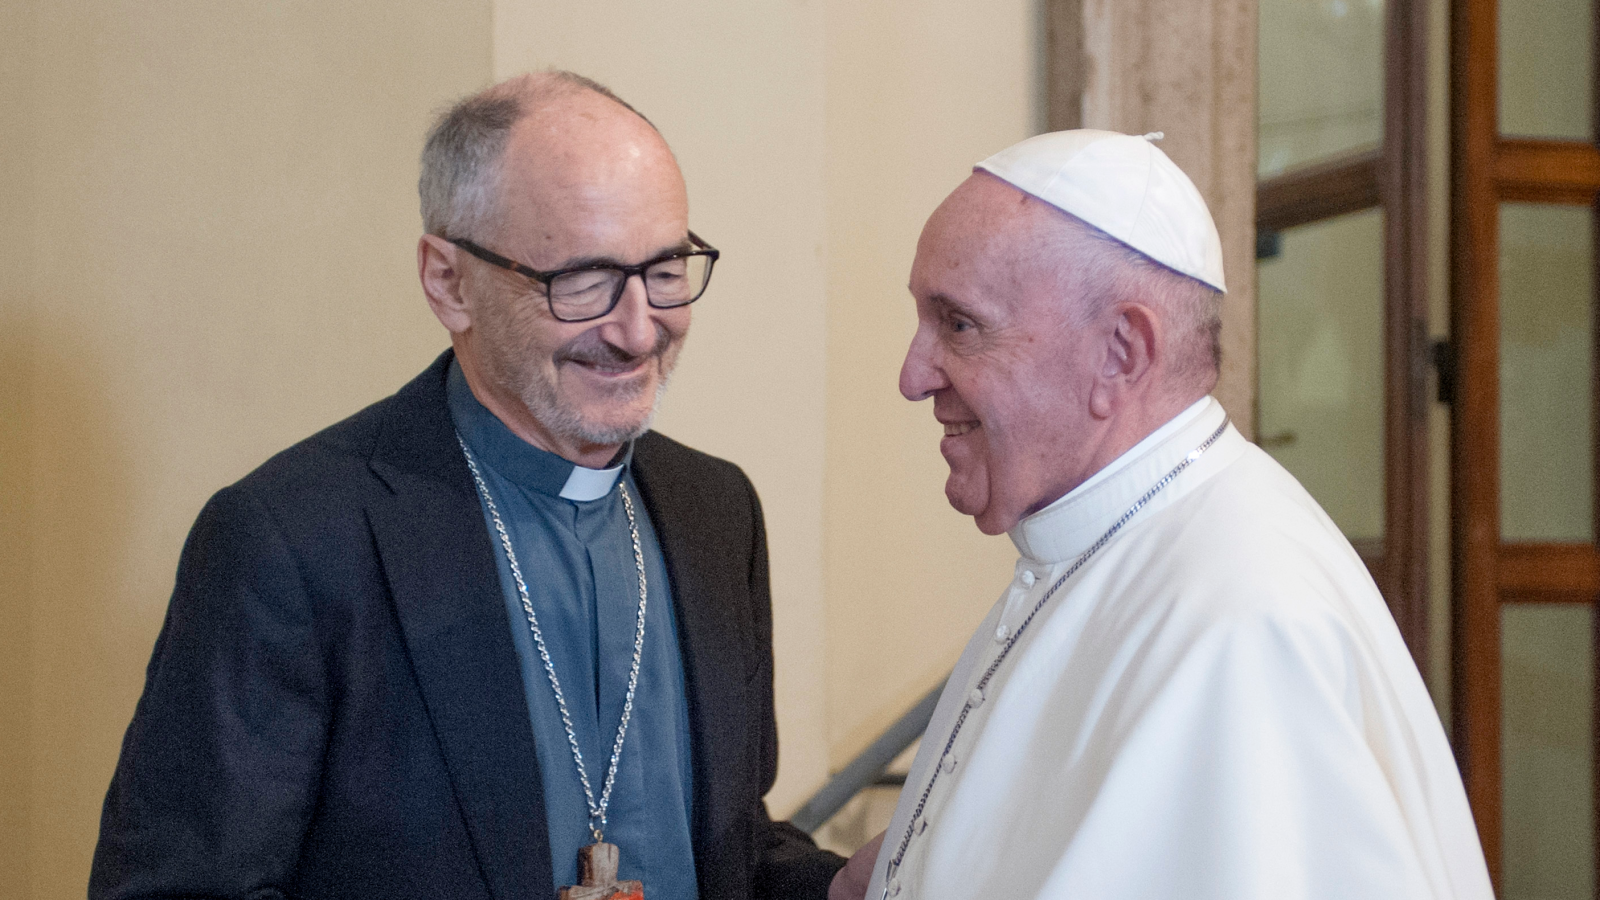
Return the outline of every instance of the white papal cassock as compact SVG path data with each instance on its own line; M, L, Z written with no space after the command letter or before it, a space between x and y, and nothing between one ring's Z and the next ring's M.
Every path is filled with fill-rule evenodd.
M869 899L1021 898L1226 900L1492 898L1488 876L1461 781L1433 705L1383 600L1352 547L1294 478L1232 428L1160 492L1058 590L1025 631L981 695L972 689L1049 587L1147 491L1225 422L1221 406L1207 397L1057 502L1022 521L1010 534L1021 554L1012 581L960 658L921 745L876 864ZM940 758L962 710L971 705L947 758ZM912 815L936 768L940 771L920 817Z

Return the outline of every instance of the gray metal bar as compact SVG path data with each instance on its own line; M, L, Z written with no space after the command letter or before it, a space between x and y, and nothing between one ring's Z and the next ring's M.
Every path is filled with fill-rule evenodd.
M893 760L924 733L945 684L945 679L938 684L811 797L790 819L793 825L808 833L814 831L834 815L861 790L874 784Z

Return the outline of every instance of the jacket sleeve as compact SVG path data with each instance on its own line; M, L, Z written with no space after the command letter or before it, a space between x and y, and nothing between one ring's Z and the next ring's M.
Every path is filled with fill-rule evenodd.
M757 897L775 900L825 900L833 875L846 863L843 857L818 848L807 834L785 821L773 822L762 800L755 816L755 850L758 855L755 882ZM747 479L753 522L749 589L755 612L756 635L764 655L764 671L759 683L759 701L753 712L761 717L760 790L764 797L776 780L778 761L778 742L773 689L771 593L764 521L759 499Z
M180 561L176 585L104 806L88 894L94 900L164 896L277 898L289 893L298 854L315 804L329 717L326 676L307 593L285 542L265 506L236 487L212 497L191 531Z

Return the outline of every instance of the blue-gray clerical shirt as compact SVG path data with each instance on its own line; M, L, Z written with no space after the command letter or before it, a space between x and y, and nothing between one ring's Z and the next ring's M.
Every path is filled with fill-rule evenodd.
M620 878L643 881L650 900L695 900L697 887L690 833L692 780L687 703L670 588L659 544L630 472L631 445L615 469L589 470L522 441L473 396L457 363L451 363L447 399L457 431L471 449L504 522L566 702L595 800L599 801L624 703L633 654L639 601L637 571L627 517L615 482L620 478L633 497L649 594L641 666L633 709L607 814L606 841L620 846ZM484 514L496 555L543 782L555 887L577 884L577 850L592 842L587 805L559 710L487 505Z

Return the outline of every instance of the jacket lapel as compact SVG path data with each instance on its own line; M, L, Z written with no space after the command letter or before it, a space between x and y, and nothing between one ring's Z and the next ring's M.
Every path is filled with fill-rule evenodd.
M535 746L488 532L464 461L457 447L445 397L444 379L449 353L394 397L397 408L375 450L371 467L393 493L374 499L367 512L411 662L473 844L492 896L507 899L548 895L553 881L546 819Z
M690 719L695 797L693 839L701 896L721 896L725 893L717 884L735 861L722 859L726 853L743 851L743 845L730 846L727 839L740 811L739 797L745 795L750 736L745 733L750 636L739 626L747 616L719 569L728 565L729 544L716 538L725 531L725 523L708 521L695 495L707 485L651 451L654 434L641 438L635 449L634 475L659 540L671 582Z

